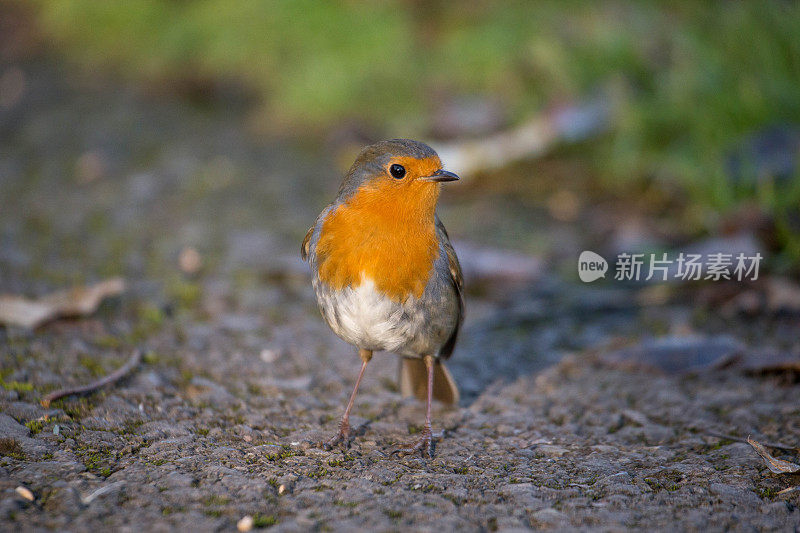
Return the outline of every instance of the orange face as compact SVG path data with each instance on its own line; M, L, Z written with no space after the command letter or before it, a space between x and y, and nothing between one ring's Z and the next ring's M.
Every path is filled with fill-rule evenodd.
M373 279L377 289L396 301L403 301L410 295L421 296L430 277L438 251L435 224L435 208L439 193L439 183L424 180L442 168L438 157L416 158L403 156L391 158L381 173L366 180L347 202L330 214L324 222L316 250L320 279L335 289L359 285L364 278ZM392 165L400 165L404 171L401 176L398 168Z

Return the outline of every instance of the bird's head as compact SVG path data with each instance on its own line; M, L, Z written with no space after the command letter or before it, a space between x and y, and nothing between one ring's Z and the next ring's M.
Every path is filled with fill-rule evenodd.
M340 200L347 202L351 199L356 199L360 202L375 201L385 209L434 211L440 183L460 179L457 175L443 169L440 159L432 148L421 142L405 139L394 139L376 143L363 149L346 175L339 191Z

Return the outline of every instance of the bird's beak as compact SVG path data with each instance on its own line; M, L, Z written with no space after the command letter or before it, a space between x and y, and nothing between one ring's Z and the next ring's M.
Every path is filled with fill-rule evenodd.
M423 181L438 182L446 182L458 180L460 179L459 176L454 173L440 169L431 175L426 177L418 178Z

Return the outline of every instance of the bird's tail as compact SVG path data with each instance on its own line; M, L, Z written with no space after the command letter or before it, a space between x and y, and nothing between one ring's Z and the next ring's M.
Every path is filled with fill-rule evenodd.
M400 389L404 397L414 396L423 401L427 401L427 369L423 358L408 358L402 357L400 364ZM442 361L435 361L434 367L433 398L445 404L456 404L459 400L459 393L456 383Z

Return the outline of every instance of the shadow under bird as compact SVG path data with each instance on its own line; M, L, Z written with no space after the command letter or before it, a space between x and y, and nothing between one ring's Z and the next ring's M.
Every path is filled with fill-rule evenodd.
M464 315L463 284L460 266L445 229L435 212L441 183L460 179L454 173L444 170L436 152L424 143L405 139L394 139L373 144L363 149L344 178L336 199L321 212L302 243L302 258L310 264L316 298L322 315L336 335L357 348L362 362L360 371L336 435L325 443L326 447L350 443L349 415L365 370L375 351L390 351L400 356L400 387L404 396L415 396L427 402L426 421L420 438L409 447L397 451L405 453L420 452L432 457L431 401L435 399L451 405L459 400L458 388L443 362L452 354Z

